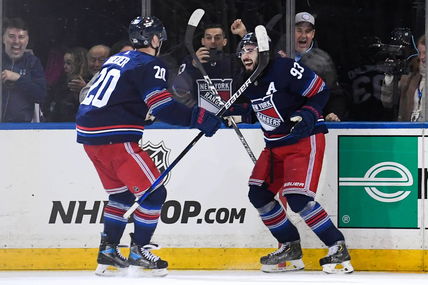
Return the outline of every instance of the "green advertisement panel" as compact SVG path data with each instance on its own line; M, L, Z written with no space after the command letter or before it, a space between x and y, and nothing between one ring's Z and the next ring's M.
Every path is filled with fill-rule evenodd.
M338 170L339 184L338 225L342 228L417 228L418 222L417 204L418 200L418 137L414 136L399 137L389 136L338 136L338 157L339 163Z

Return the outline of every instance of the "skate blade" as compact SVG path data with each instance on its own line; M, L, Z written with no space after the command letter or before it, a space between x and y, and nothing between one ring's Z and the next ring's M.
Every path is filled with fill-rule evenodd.
M137 266L134 266L130 265L128 271L128 277L163 277L167 275L169 273L168 272L167 268L161 269L145 269L141 267Z
M98 265L94 273L95 273L95 275L108 277L119 276L126 276L127 274L127 268L120 268L109 265L99 264Z
M346 261L339 264L326 264L322 266L323 268L323 272L327 273L328 274L348 274L354 272L354 270L350 262L351 261Z
M261 270L262 271L266 273L276 273L294 271L302 270L304 269L304 265L303 260L300 259L296 260L286 261L284 267L284 263L279 264L275 265L262 265Z

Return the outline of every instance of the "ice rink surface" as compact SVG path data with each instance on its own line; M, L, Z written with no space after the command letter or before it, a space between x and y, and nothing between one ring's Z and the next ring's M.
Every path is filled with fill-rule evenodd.
M0 285L33 285L37 284L50 285L78 285L82 284L101 285L114 285L149 284L160 285L183 284L189 285L198 284L202 285L253 284L283 284L285 285L320 284L338 285L347 284L355 285L364 284L388 285L393 284L410 285L428 284L428 273L403 273L381 272L355 272L351 274L338 274L330 275L317 271L305 271L267 274L259 271L250 270L210 271L187 271L171 270L166 277L102 277L96 276L90 271L0 271Z

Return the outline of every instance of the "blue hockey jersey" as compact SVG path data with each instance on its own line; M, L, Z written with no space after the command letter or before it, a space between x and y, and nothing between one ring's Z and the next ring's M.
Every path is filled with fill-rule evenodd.
M77 142L85 144L95 145L125 142L136 142L140 140L144 130L144 126L149 115L153 115L163 121L177 125L189 126L191 118L191 109L173 100L172 95L167 89L167 69L164 63L158 58L139 51L127 51L115 55L106 60L96 80L89 90L87 95L79 107L76 118Z
M267 147L272 147L296 143L299 138L295 137L290 131L294 124L290 120L290 116L296 111L303 107L310 110L315 113L318 119L312 134L319 133L326 133L327 131L322 114L322 110L328 100L329 94L326 86L323 80L311 70L305 66L289 58L275 58L268 66L259 78L244 92L244 96L248 97L251 101L251 105L261 126L264 133L264 137Z

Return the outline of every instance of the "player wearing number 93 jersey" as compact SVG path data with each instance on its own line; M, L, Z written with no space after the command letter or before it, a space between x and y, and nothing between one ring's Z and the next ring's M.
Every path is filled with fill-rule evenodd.
M167 70L163 62L157 58L163 41L166 40L166 31L160 20L155 17L137 17L129 24L129 36L135 50L119 53L108 58L80 106L76 117L77 142L82 143L86 152L96 169L105 190L109 196L109 201L104 210L104 224L98 256L97 274L103 275L108 273L108 268L114 267L121 269L131 266L155 270L157 275L165 275L168 263L150 252L153 248L150 241L157 225L161 209L166 197L166 189L162 184L144 200L133 214L134 232L131 236L131 250L128 258L123 257L117 249L128 220L122 217L137 198L144 194L161 174L148 154L137 145L142 136L145 126L153 116L167 123L198 128L207 136L212 136L221 125L221 120L211 113L199 107L189 108L175 101L167 88Z
M299 214L309 227L329 249L329 255L319 260L325 272L334 273L338 271L335 266L341 263L343 272L348 273L353 271L343 235L335 226L324 209L315 199L324 155L326 127L322 115L322 110L328 99L329 93L323 80L311 70L289 58L276 58L271 61L262 74L244 93L251 101L252 109L261 125L266 145L255 165L249 180L249 200L258 211L262 221L282 246L276 251L261 258L262 270L268 272L295 270L303 269L302 254L299 232L288 217L286 211L275 198L276 193L284 197L292 211ZM251 33L244 36L238 47L238 54L247 73L253 72L257 65L258 58L256 37ZM287 262L287 267L277 266Z

